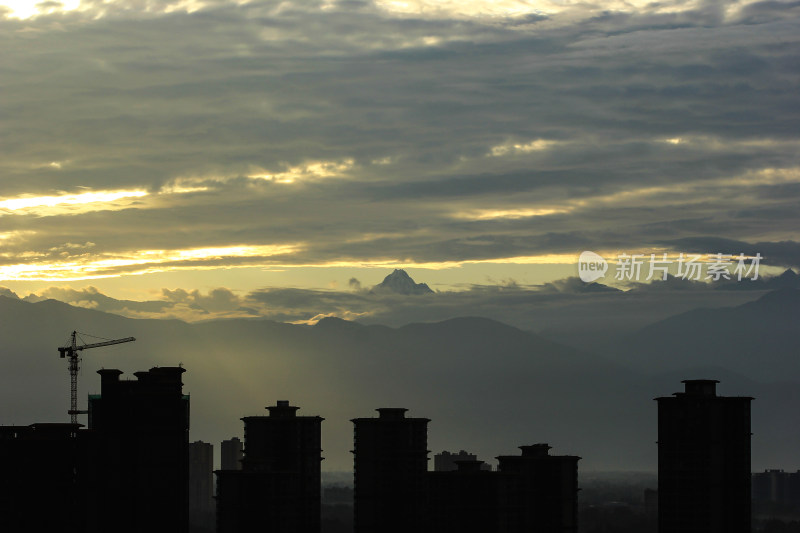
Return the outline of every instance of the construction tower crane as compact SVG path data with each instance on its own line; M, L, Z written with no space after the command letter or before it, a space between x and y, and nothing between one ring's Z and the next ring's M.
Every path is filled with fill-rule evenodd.
M87 412L77 410L77 380L80 360L79 352L86 349L94 348L135 341L135 337L128 337L120 339L108 340L96 343L77 345L77 339L78 333L74 330L71 335L71 341L70 345L58 348L61 358L69 358L69 367L71 391L71 400L69 412L71 424L77 424L77 415Z

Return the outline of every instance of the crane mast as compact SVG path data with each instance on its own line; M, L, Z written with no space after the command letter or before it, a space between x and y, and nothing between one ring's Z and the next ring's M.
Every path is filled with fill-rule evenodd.
M71 340L70 345L58 348L61 358L69 358L69 363L68 367L70 375L70 408L68 412L72 424L77 424L77 415L85 413L87 411L79 411L77 407L77 381L80 361L79 352L86 349L94 348L135 341L135 337L127 337L122 339L108 340L96 343L77 345L77 332L73 331L71 335Z

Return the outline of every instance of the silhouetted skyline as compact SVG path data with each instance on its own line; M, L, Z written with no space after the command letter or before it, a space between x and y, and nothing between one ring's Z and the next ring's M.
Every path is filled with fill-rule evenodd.
M216 496L212 498L213 445L199 441L189 443L189 397L182 392L184 367L156 367L134 373L136 380L120 380L122 370L100 369L102 393L89 396L89 428L67 423L0 427L0 455L6 480L0 495L0 509L10 527L22 527L43 509L53 511L36 522L54 532L103 531L112 526L118 531L208 532L236 533L256 528L307 533L349 531L350 515L355 533L403 531L479 530L483 533L535 530L556 533L577 533L582 515L591 528L619 520L579 505L578 455L552 455L548 443L520 445L521 455L499 455L497 470L483 469L484 462L465 452L437 454L441 464L429 468L428 418L406 417L407 408L378 408L378 417L353 419L353 498L322 506L322 416L296 416L299 408L282 399L267 408L269 416L244 416L244 455L239 461L237 439L228 439L227 469L217 470ZM642 530L652 531L657 514L660 533L751 532L751 476L756 487L757 525L770 529L770 504L800 510L792 476L776 470L751 474L750 397L718 396L716 379L684 379L685 391L658 398L658 490L644 489L639 511L631 515ZM43 482L49 490L38 491Z
M403 404L440 422L442 430L431 436L431 450L456 450L466 446L482 460L514 449L496 450L497 437L511 446L528 439L522 427L547 427L549 443L564 453L584 456L582 470L636 470L656 472L657 451L640 443L652 441L657 430L651 397L672 393L675 381L697 374L692 366L716 366L712 374L724 383L724 395L747 395L760 398L753 407L753 470L800 468L796 447L800 434L792 413L800 407L793 383L775 378L794 374L798 360L780 354L791 354L794 312L789 303L800 300L793 291L771 292L754 304L708 314L718 325L721 349L706 349L698 361L687 361L681 370L648 373L630 368L629 353L619 349L617 357L572 349L538 335L480 318L462 318L436 323L387 328L329 319L313 327L257 321L216 321L203 324L134 320L54 302L27 303L0 297L4 328L16 333L5 347L9 363L0 377L0 418L7 424L68 421L65 412L70 400L66 367L54 350L75 327L110 338L136 337L138 341L85 353L79 408L86 409L85 393L99 393L100 381L94 370L101 367L144 368L165 364L191 367L185 387L195 397L191 439L217 443L242 434L239 417L260 413L265 389L280 397L297 398L297 404L320 406L317 412L328 420L323 445L326 451L325 471L345 471L350 468L349 419L366 405ZM748 328L761 332L763 343L756 359L752 349L740 354L725 342ZM760 362L776 376L768 379L724 369L727 361L751 366ZM637 337L642 359L652 358L651 350L642 337ZM558 405L547 409L508 409L508 405ZM685 317L685 323L707 324L694 313ZM786 313L784 322L769 322L764 317ZM19 404L18 397L30 394L38 401ZM229 382L238 394L228 394L220 382ZM590 457L580 452L587 446L596 450Z

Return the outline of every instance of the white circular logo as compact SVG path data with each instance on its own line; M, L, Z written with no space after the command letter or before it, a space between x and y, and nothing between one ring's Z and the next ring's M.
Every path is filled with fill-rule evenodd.
M580 254L578 265L579 275L581 280L587 283L593 282L605 276L608 269L608 263L602 256L590 251L585 251Z

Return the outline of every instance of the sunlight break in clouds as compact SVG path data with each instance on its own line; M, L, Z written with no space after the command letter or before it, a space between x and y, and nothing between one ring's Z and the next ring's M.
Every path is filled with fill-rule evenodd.
M14 214L31 214L39 216L73 215L102 210L118 210L130 207L152 207L152 202L148 205L143 204L141 199L152 196L148 191L138 189L136 190L97 191L75 194L66 194L55 196L42 196L24 195L14 198L0 199L0 216ZM209 191L209 186L197 186L191 185L191 180L179 180L171 185L162 187L158 192L158 196L164 196L186 194Z
M678 137L656 139L655 143L686 146L699 149L720 151L727 150L732 151L746 149L783 149L796 150L800 147L800 143L795 139L754 138L738 139L739 140L725 139L717 136L699 135L682 135Z
M702 0L678 0L659 2L648 0L605 0L592 3L579 0L474 0L468 1L444 0L375 0L374 5L388 14L397 17L411 16L429 19L523 19L527 17L549 17L555 15L576 14L580 19L593 14L610 12L629 13L670 14L697 10L702 7ZM209 8L217 7L225 3L232 5L246 5L248 0L229 0L225 2L215 2L200 0L176 0L164 2L154 2L130 3L111 0L84 3L80 0L64 0L56 2L43 2L36 0L0 0L0 18L2 18L2 8L6 8L5 17L22 20L33 19L37 17L67 12L83 13L94 19L102 18L114 9L149 14L169 14L177 12L191 13ZM758 3L760 0L741 0L723 8L726 20L731 20L747 6ZM324 13L333 11L337 8L335 2L327 1L318 8ZM440 37L432 36L427 38L432 45L441 41ZM278 13L291 2L283 2L273 13Z
M74 194L67 194L56 196L38 196L26 195L14 198L0 199L0 214L4 212L22 211L27 214L48 215L57 214L63 212L76 212L75 207L86 207L82 210L95 210L109 207L107 206L98 206L93 204L102 204L128 198L138 198L149 195L145 190L121 190L117 191L99 191Z
M595 2L587 2L580 0L475 0L464 2L456 0L375 0L377 6L391 13L405 15L422 16L430 18L475 18L479 17L502 18L520 18L532 15L553 15L569 11L598 12L632 12L639 11L662 14L690 11L698 9L702 4L702 0L680 0L660 2L649 0L606 0ZM726 16L733 15L737 10L758 0L744 0L726 8Z
M560 11L559 2L515 0L474 0L466 2L447 0L376 0L376 5L391 13L440 17L477 17L481 16L500 17L517 17L546 12Z
M543 139L538 139L525 143L507 143L495 146L490 149L490 155L497 157L517 153L526 153L546 150L560 144L564 144L564 141L560 141Z
M0 279L11 281L71 281L117 277L127 275L190 269L196 270L258 266L250 262L240 265L231 260L245 258L261 258L295 253L301 249L301 245L243 245L239 246L214 247L177 250L145 250L114 254L94 255L88 256L84 255L64 261L33 262L20 264L0 266ZM220 261L224 261L223 265L215 264Z
M252 179L259 179L271 181L276 183L291 184L298 180L313 178L322 178L339 177L353 168L355 163L353 159L346 159L339 161L312 161L299 166L289 167L285 172L271 173L260 171L247 176Z
M17 230L17 231L4 232L0 232L0 240L3 244L7 244L13 242L18 242L23 240L27 236L35 234L35 232L30 230L24 231Z
M117 2L105 0L97 4L92 2L83 4L81 0L60 0L56 2L49 2L38 0L0 0L0 7L7 7L10 11L7 16L22 20L30 19L39 16L73 11L82 12L90 12L94 18L99 18L105 14L105 7L116 4L124 6L125 2ZM163 13L167 14L182 11L189 13L197 11L206 7L206 2L195 0L181 0L172 2L145 2L140 5L139 13ZM236 5L243 2L230 2Z
M45 4L39 0L0 0L0 6L8 7L11 11L10 16L14 18L23 19L27 19L36 16L50 13L75 10L80 6L81 0L61 0L58 5L49 3Z
M513 219L517 219L546 216L557 214L564 214L570 212L573 208L521 208L519 209L497 209L495 210L489 209L461 212L454 214L454 218L473 220Z
M0 265L0 281L76 281L186 270L222 270L236 268L268 267L273 268L379 268L383 269L410 268L433 270L443 270L478 264L532 265L573 264L577 259L576 254L545 254L534 256L521 256L436 262L417 262L399 259L366 259L362 261L348 260L309 263L303 262L292 263L267 259L271 257L296 254L307 249L305 244L289 245L247 245L177 250L147 250L110 254L84 254L64 260L36 261L35 253L27 252L14 256L0 253L0 257L30 259L27 263ZM254 259L250 261L236 261L247 258Z

